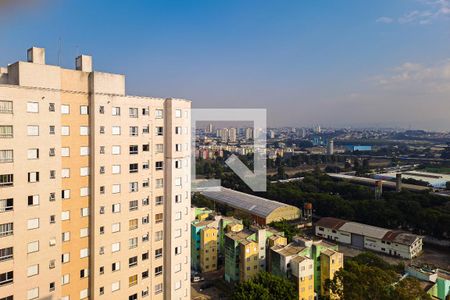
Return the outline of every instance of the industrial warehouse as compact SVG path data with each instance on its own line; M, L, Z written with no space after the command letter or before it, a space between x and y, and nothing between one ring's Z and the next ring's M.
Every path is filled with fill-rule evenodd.
M250 215L257 224L265 225L275 221L286 220L294 220L301 217L301 213L299 208L293 206L270 200L260 197L236 191L222 187L220 191L204 191L200 193L215 202L228 206L240 212Z
M315 225L315 232L317 236L329 239L342 244L348 244L354 247L362 249L366 249L383 253L389 255L410 259L417 256L421 253L423 244L421 236L401 231L396 231L354 222L339 219L330 217L323 217Z

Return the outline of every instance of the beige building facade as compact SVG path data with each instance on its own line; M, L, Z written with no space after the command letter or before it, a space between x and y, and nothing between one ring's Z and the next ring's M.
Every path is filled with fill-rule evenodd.
M190 299L190 293L190 127L190 102L182 99L169 99L127 96L125 92L125 76L93 71L91 56L77 57L75 71L45 64L45 49L30 48L27 62L18 62L0 69L0 299L66 299Z

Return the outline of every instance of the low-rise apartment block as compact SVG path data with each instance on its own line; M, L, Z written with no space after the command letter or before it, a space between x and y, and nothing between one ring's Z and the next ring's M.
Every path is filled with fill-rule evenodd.
M287 245L277 245L272 247L270 251L269 262L269 272L281 277L289 278L295 282L297 286L300 300L310 300L315 299L315 295L327 296L331 296L324 286L327 279L332 280L335 272L343 267L343 254L337 251L338 246L321 240L310 240L298 237L295 237L293 242Z
M253 226L249 229L245 229L238 231L231 231L226 233L224 244L225 272L224 278L228 282L235 283L244 281L250 279L260 271L266 271L267 267L266 265L270 242L269 238L276 235L283 241L274 240L279 244L283 243L286 244L287 240L283 237L283 233L278 232L272 228L266 227Z

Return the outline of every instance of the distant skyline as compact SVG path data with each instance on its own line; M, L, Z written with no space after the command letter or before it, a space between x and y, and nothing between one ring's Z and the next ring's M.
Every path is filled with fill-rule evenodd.
M47 63L73 68L75 55L86 54L94 56L94 70L126 74L128 94L178 97L192 100L194 108L268 108L268 126L278 127L287 126L301 127L316 124L338 127L396 127L445 131L450 131L450 0L432 0L322 1L194 0L110 1L0 0L0 67L26 58L26 49L34 45L47 48ZM60 42L62 46L60 60L57 54Z

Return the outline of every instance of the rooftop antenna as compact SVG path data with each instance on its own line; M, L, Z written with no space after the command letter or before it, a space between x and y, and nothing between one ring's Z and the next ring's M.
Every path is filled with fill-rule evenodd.
M62 41L61 37L59 37L58 46L58 66L61 66L62 54Z

